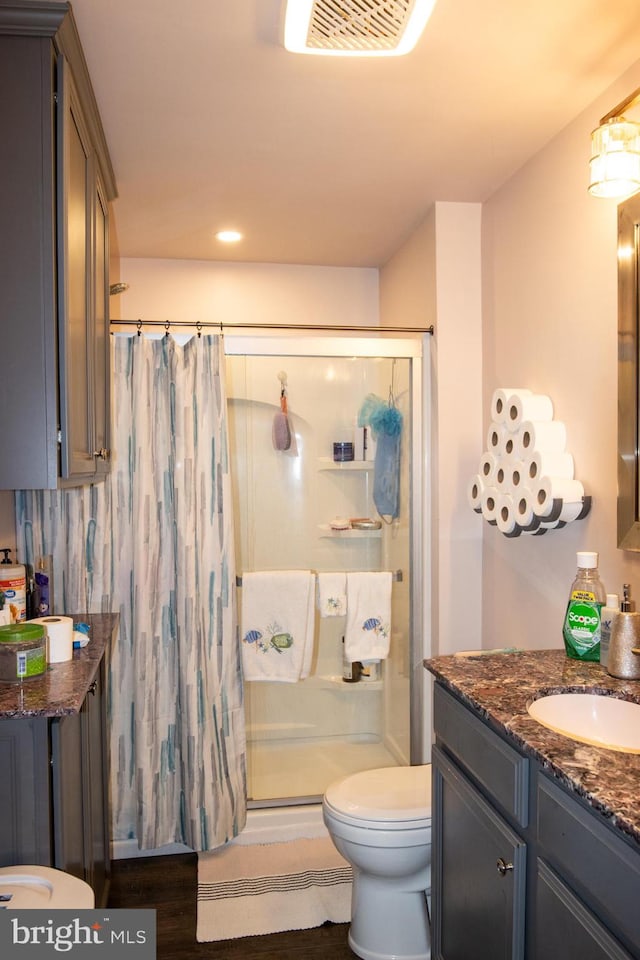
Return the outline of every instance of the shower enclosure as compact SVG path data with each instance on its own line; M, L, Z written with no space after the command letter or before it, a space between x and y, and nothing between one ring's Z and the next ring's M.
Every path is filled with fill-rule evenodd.
M343 679L342 646L346 617L322 617L316 612L312 675L298 683L252 682L245 683L249 806L254 807L317 802L331 780L362 769L427 761L430 741L425 723L427 684L421 660L430 652L427 632L430 597L428 563L428 363L422 363L429 340L352 337L225 336L230 451L236 528L236 561L240 591L243 571L305 569L316 571L393 571L390 653L375 677L349 683ZM333 442L352 440L358 411L369 393L386 401L392 396L403 417L399 518L374 530L333 530L330 522L336 518L378 518L373 501L374 460L333 461ZM272 438L273 417L280 408L280 388L285 376L293 441L289 451L275 450Z

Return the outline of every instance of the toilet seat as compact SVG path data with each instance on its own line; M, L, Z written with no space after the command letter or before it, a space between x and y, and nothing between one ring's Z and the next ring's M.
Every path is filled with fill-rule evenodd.
M36 865L18 865L0 868L0 894L11 895L11 900L4 904L8 909L58 909L62 908L77 909L93 909L95 905L94 893L89 884L63 871L53 868Z
M388 767L370 770L351 775L330 785L324 794L324 804L333 817L346 824L366 826L370 829L398 830L417 829L431 824L431 765Z

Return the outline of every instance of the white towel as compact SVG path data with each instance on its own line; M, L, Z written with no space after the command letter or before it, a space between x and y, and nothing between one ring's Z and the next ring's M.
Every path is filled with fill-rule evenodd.
M309 675L313 653L315 578L311 571L244 572L242 582L241 641L244 679L248 681L274 681L295 682Z
M347 616L345 632L345 659L350 662L377 659L384 659L388 656L390 639L392 574L389 572L361 573L347 573Z
M317 574L318 584L318 607L321 617L345 616L347 609L346 584L346 576L344 572L325 572Z

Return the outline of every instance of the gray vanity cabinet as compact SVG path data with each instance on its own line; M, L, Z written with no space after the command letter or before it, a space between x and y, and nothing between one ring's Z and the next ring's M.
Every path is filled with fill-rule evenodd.
M432 846L433 865L432 902L438 921L434 926L434 955L452 960L466 960L475 957L523 959L524 953L526 844L481 796L442 752L434 747L433 772L438 826L437 843Z
M108 838L106 728L104 693L104 661L102 661L79 712L61 717L28 717L0 720L0 768L4 771L0 783L0 865L35 864L56 867L83 879L93 887L97 905L106 905L110 869Z
M437 683L434 698L433 799L432 861L433 960L464 960L499 957L511 960L629 960L640 957L640 851L588 807L511 744L501 734Z
M108 471L110 404L109 400L108 273L108 202L115 197L115 184L93 93L70 9L67 4L25 4L0 0L0 78L6 95L0 98L0 121L3 139L3 167L0 182L0 312L2 319L3 376L0 380L0 444L5 452L0 465L0 489L45 488L91 482Z

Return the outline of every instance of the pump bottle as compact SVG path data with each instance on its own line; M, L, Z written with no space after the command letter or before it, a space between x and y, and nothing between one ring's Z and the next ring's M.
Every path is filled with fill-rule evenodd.
M620 611L612 623L610 646L607 670L610 675L620 679L640 679L640 615L635 608L635 602L630 599L630 584L623 584L623 599L620 605Z

